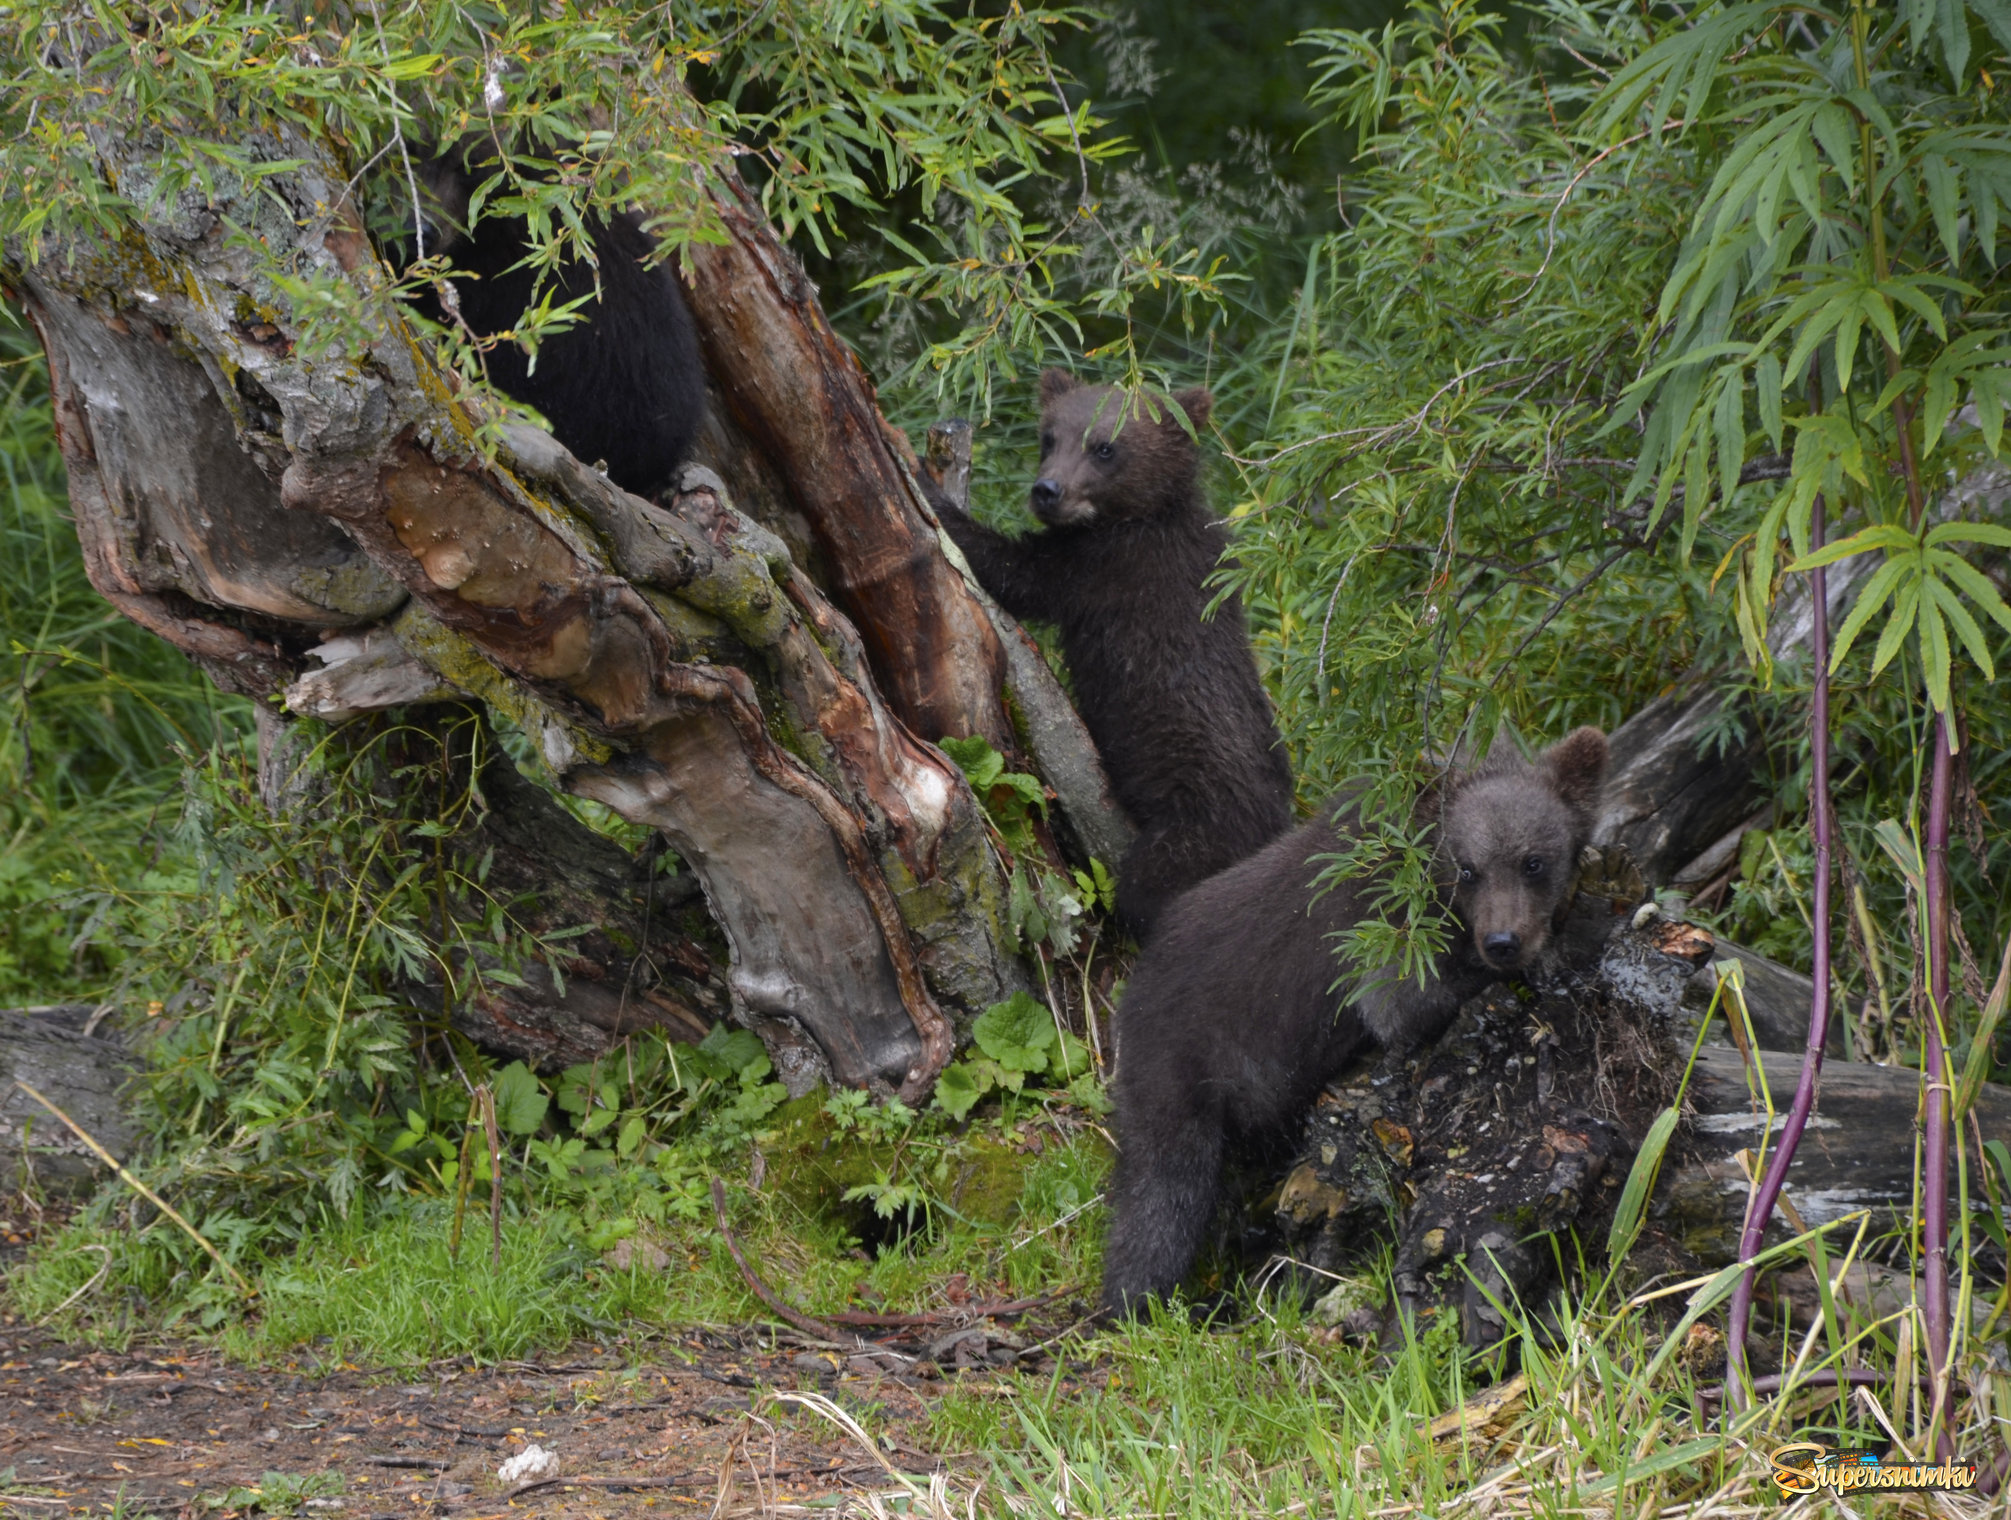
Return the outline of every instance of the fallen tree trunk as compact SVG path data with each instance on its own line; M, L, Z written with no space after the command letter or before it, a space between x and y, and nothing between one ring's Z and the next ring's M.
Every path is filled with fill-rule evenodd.
M1693 1114L1672 1150L1651 1216L1655 1225L1689 1256L1713 1268L1735 1259L1749 1188L1743 1155L1758 1151L1764 1133L1777 1135L1801 1070L1799 1058L1762 1051L1756 1065L1728 1046L1708 1045L1701 1051L1693 1083ZM1863 1211L1871 1213L1870 1235L1907 1227L1916 1218L1914 1164L1922 1086L1920 1072L1907 1067L1826 1061L1816 1108L1788 1174L1785 1196L1794 1218L1811 1228ZM1983 1139L2011 1142L2011 1089L1984 1083L1973 1114ZM1768 1244L1798 1233L1787 1213L1777 1213L1770 1225ZM1771 1122L1757 1092L1762 1076L1775 1110ZM1980 1185L1972 1185L1974 1208L1987 1208ZM1987 1159L1972 1152L1971 1168L1988 1164ZM1963 1142L1974 1146L1973 1130Z
M666 873L654 848L634 855L583 825L512 762L480 707L458 699L417 706L391 716L373 713L314 744L296 723L260 711L260 792L268 810L281 819L309 814L327 803L327 773L341 769L349 787L383 800L405 842L404 857L425 860L429 896L438 900L432 973L398 989L414 1009L439 1011L454 1028L483 1048L550 1070L594 1059L627 1036L654 1029L671 1039L695 1044L730 1010L729 948L706 909L702 886L688 866ZM458 932L463 922L480 928L500 913L531 952L500 976L494 943ZM336 664L324 689L340 693L349 664ZM388 887L395 863L379 873L378 888Z
M32 1086L115 1156L126 1157L141 1133L126 1089L139 1064L114 1027L101 1024L108 1011L86 1003L0 1010L0 1162L9 1186L67 1197L88 1192L102 1175L102 1165L66 1125L24 1089Z

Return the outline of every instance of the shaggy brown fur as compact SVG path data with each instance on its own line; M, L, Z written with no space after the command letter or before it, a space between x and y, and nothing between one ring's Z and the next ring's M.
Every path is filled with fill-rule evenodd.
M1168 1294L1187 1273L1213 1215L1226 1143L1261 1144L1284 1137L1318 1092L1369 1039L1399 1050L1438 1034L1467 996L1526 965L1543 948L1567 899L1574 864L1587 838L1607 763L1607 740L1597 729L1583 727L1531 763L1503 752L1448 785L1434 807L1441 890L1463 932L1424 984L1372 977L1367 992L1338 991L1334 937L1373 914L1374 880L1352 880L1316 896L1317 857L1341 850L1354 816L1349 800L1190 892L1172 905L1132 977L1117 1015L1116 1127L1119 1150L1104 1281L1105 1311L1133 1313L1146 1297Z
M1120 801L1140 833L1119 867L1118 918L1142 940L1176 894L1242 858L1290 827L1292 790L1289 768L1252 658L1240 604L1232 595L1206 620L1206 581L1226 546L1225 534L1201 498L1196 444L1173 409L1176 405L1196 431L1205 427L1213 398L1203 389L1128 407L1123 391L1081 385L1063 371L1043 374L1042 457L1030 504L1046 529L1014 540L987 529L939 498L937 510L983 586L1013 615L1057 623L1079 707Z
M589 224L594 261L572 260L546 276L543 289L554 308L593 293L598 272L600 297L582 308L584 319L540 343L535 362L515 342L500 342L485 355L487 376L501 391L543 413L558 440L583 463L604 465L610 479L627 491L651 497L669 485L703 418L707 386L695 328L680 287L668 264L645 265L655 247L634 214ZM537 272L520 264L529 254L524 221L491 215L466 228L470 193L491 167L454 151L428 161L420 171L435 204L428 208L428 252L445 252L469 277L452 282L462 318L477 336L512 329L533 301ZM430 291L421 301L435 320L448 320Z

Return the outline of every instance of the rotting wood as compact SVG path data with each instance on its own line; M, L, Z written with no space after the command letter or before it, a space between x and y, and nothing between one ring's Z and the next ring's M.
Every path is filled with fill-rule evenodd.
M626 496L528 429L506 433L493 463L471 446L475 401L453 402L407 334L378 267L339 199L341 180L311 141L262 146L291 162L253 187L225 179L204 194L138 198L133 231L151 261L135 276L128 244L72 243L18 281L50 349L64 449L95 581L121 609L192 652L230 688L265 698L283 686L332 715L462 693L500 709L528 733L555 778L667 832L691 867L731 946L734 1007L802 1083L827 1063L838 1080L923 1097L953 1047L954 1027L1025 981L1005 934L1003 878L962 775L881 704L859 637L763 530L734 511L715 479L690 481L665 510ZM295 270L348 282L360 301L355 353L315 352L258 247L286 248ZM193 533L188 480L229 493L232 556L164 553L159 575L142 562L144 546ZM101 144L112 180L140 190L158 174L156 138ZM981 626L942 658L980 648L991 632L924 526L926 584L946 583ZM865 389L852 394L880 452L898 463ZM872 585L888 566L867 556L852 585ZM762 802L742 812L718 805L721 791ZM249 306L268 318L248 328L228 315ZM225 220L246 229L243 240L209 236ZM814 927L799 920L812 902L825 911Z
M980 734L1004 753L1017 751L1002 697L1005 672L1000 642L981 606L943 556L910 473L877 409L871 382L825 317L803 268L776 238L730 167L716 181L715 201L725 241L689 245L682 270L709 369L742 431L770 458L823 549L837 600L861 632L882 686L908 727L926 739Z
M1598 1257L1637 1148L1654 1118L1671 1100L1698 1029L1685 990L1727 952L1704 929L1648 912L1636 919L1639 879L1609 850L1588 870L1551 964L1520 988L1499 984L1469 1001L1441 1039L1403 1057L1382 1057L1358 1067L1322 1093L1293 1158L1259 1212L1273 1212L1285 1255L1324 1274L1358 1267L1395 1224L1397 1308L1405 1313L1456 1312L1469 1345L1489 1347L1506 1331L1497 1302L1538 1307L1558 1261ZM1740 1155L1757 1147L1767 1120L1741 1053L1727 1043L1704 1043L1686 1094L1685 1111L1629 1265L1636 1274L1708 1271L1734 1261L1750 1182ZM1835 1061L1825 1065L1813 1123L1787 1179L1786 1202L1809 1227L1867 1209L1874 1234L1903 1223L1912 1213L1912 1140L1921 1087L1917 1071ZM2011 1090L1986 1085L1975 1109L1984 1139L2011 1139ZM1757 1057L1779 1114L1794 1086L1799 1057L1763 1050ZM1794 1233L1777 1217L1769 1240Z

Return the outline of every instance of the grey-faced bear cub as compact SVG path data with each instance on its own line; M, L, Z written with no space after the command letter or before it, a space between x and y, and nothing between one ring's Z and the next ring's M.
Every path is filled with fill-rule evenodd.
M1202 615L1211 594L1204 584L1226 546L1224 530L1202 500L1195 443L1172 410L1177 405L1196 430L1205 427L1213 399L1205 389L1152 398L1152 410L1110 387L1080 385L1064 371L1048 370L1042 378L1041 464L1030 502L1045 529L1013 540L984 527L931 491L938 513L985 589L1012 615L1057 623L1081 715L1105 765L1116 797L1140 832L1118 868L1117 917L1142 940L1171 899L1286 831L1292 821L1290 771L1254 664L1240 604L1232 594L1205 622Z
M1333 989L1341 973L1333 937L1372 915L1374 880L1348 881L1315 899L1318 857L1341 849L1354 815L1346 797L1328 805L1322 816L1192 890L1171 905L1135 970L1117 1013L1116 1136L1119 1150L1102 1291L1106 1313L1134 1313L1145 1297L1168 1294L1188 1272L1214 1213L1225 1144L1276 1142L1367 1040L1400 1050L1439 1033L1463 1001L1497 978L1526 966L1553 932L1581 849L1586 844L1607 765L1608 744L1599 729L1581 727L1531 763L1503 748L1419 806L1435 823L1440 889L1461 930L1426 983L1377 981L1360 997Z

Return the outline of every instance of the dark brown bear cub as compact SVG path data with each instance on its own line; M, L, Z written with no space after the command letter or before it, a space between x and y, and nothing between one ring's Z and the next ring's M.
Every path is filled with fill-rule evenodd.
M624 490L651 497L670 485L704 418L706 379L694 321L669 263L649 264L656 247L636 214L623 213L587 223L593 262L578 258L561 263L543 277L543 296L555 308L589 296L581 321L543 340L534 360L514 341L497 342L485 355L486 378L501 391L543 413L558 441L585 464L603 463L609 478ZM498 169L479 146L432 157L418 171L429 193L425 248L446 254L468 277L453 281L459 316L477 336L513 330L539 290L526 221L492 213L467 228L471 193ZM435 321L450 320L430 290L420 302Z
M1118 868L1118 918L1143 940L1171 899L1283 833L1291 823L1292 779L1254 664L1240 604L1232 595L1205 621L1206 581L1227 543L1221 523L1207 510L1198 483L1199 451L1171 408L1177 404L1197 431L1205 426L1213 398L1203 389L1129 405L1119 389L1081 385L1063 371L1044 372L1040 476L1032 487L1031 506L1046 528L1014 541L990 530L940 499L937 510L984 588L1013 615L1057 623L1080 710L1119 800L1140 833Z
M1213 1216L1225 1144L1259 1144L1284 1137L1322 1088L1369 1039L1399 1050L1439 1033L1463 1001L1497 978L1526 966L1548 940L1590 827L1607 764L1607 741L1599 730L1581 727L1532 763L1502 751L1445 786L1436 805L1436 848L1443 898L1462 929L1427 982L1380 980L1359 997L1338 990L1334 937L1372 915L1374 880L1348 882L1316 898L1310 883L1351 825L1351 802L1331 802L1323 815L1172 903L1153 942L1140 959L1118 1012L1117 1163L1102 1293L1107 1313L1134 1313L1146 1297L1169 1294L1188 1271Z

